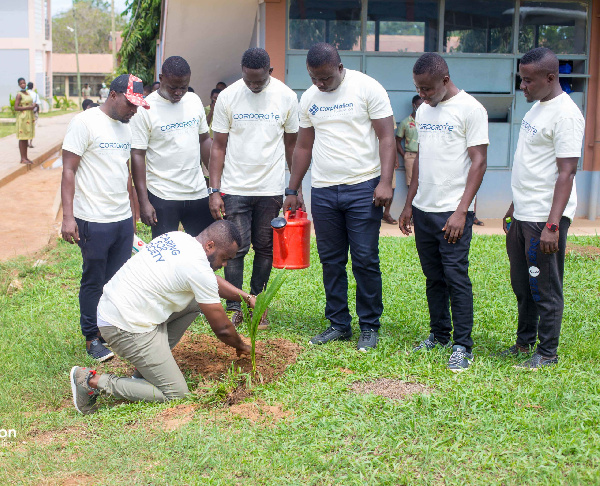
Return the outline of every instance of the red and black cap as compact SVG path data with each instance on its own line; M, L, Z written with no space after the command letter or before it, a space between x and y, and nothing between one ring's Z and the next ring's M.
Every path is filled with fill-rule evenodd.
M143 96L143 84L142 80L131 74L123 74L113 80L110 86L110 90L119 93L123 93L127 99L129 101L135 105L149 109L150 105L145 100Z

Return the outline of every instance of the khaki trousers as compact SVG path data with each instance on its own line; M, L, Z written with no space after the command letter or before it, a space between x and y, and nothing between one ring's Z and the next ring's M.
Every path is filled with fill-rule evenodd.
M416 158L417 152L405 152L404 160L405 166L406 185L409 186L411 182L412 178L413 168L414 162Z
M144 379L137 379L109 374L101 375L98 382L98 389L117 398L135 401L163 402L184 397L189 391L186 381L173 356L171 350L179 341L187 329L200 313L199 305L193 300L185 309L170 316L168 320L146 333L132 333L114 326L100 327L101 334L111 348L118 356L131 362Z

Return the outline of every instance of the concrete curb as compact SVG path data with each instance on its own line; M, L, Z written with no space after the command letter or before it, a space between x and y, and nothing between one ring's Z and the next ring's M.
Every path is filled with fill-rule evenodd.
M36 157L32 160L33 164L27 165L20 164L19 163L20 167L16 167L13 171L9 173L4 175L0 180L0 187L2 187L10 182L14 180L21 175L25 174L28 170L41 164L56 152L59 152L62 146L62 140L40 155Z

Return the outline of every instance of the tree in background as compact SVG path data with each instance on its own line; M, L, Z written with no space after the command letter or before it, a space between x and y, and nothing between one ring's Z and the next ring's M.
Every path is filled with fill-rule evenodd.
M110 2L98 0L79 0L75 2L76 6L79 50L80 53L110 53L109 40L111 33L111 25ZM52 31L53 53L75 53L74 34L67 27L73 27L73 8L54 16L52 20ZM116 31L122 31L126 25L126 20L119 14L116 18Z
M124 15L128 15L130 19L122 34L123 42L119 53L120 61L117 75L131 73L143 80L144 84L151 84L155 78L155 67L156 41L159 34L161 10L161 0L128 0Z

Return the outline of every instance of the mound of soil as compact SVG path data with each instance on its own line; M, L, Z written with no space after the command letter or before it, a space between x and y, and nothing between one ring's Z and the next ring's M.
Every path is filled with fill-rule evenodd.
M594 259L600 258L600 248L588 245L579 245L568 242L567 244L566 251L567 254L575 254L590 258L596 260Z
M375 394L389 399L402 400L415 393L427 394L431 394L431 389L421 384L417 383L405 382L401 380L384 378L380 378L370 382L353 382L351 389L358 394Z
M292 412L288 410L283 410L281 405L277 404L271 405L267 405L263 400L258 400L254 401L233 405L227 410L231 415L238 416L249 420L254 423L264 424L270 426L274 425L274 423L291 416Z

